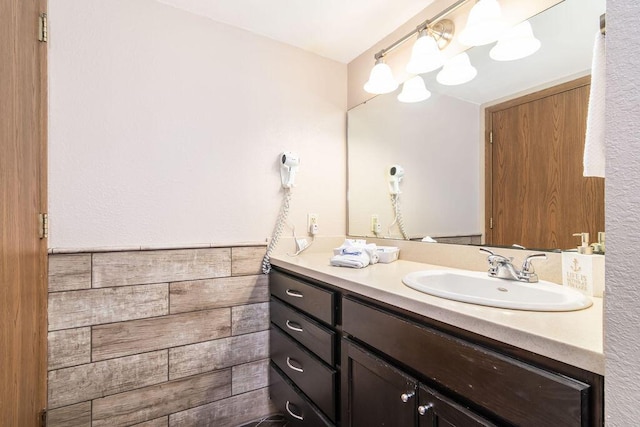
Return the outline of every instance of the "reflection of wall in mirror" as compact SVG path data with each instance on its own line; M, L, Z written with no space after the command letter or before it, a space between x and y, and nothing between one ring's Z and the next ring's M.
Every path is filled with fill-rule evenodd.
M435 93L430 100L421 103L407 104L398 102L395 96L379 96L348 112L349 234L356 236L371 236L371 215L378 215L382 226L381 236L400 238L398 226L388 229L394 218L394 212L391 204L386 172L391 164L399 164L405 169L405 175L401 184L400 204L407 234L411 237L481 234L479 169L480 165L479 122L480 110L478 105Z

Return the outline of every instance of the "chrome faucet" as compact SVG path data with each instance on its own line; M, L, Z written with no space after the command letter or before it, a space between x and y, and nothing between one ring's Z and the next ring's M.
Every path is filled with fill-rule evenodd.
M538 277L531 262L532 259L539 258L545 259L547 258L546 254L540 253L527 256L524 261L521 270L518 270L513 264L513 257L507 257L497 254L490 250L485 248L480 248L480 251L488 254L487 260L489 264L488 275L491 277L495 277L510 280L523 281L521 282L533 283L538 282Z

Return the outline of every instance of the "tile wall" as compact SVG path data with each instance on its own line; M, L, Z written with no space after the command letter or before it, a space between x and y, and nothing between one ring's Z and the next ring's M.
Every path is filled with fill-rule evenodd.
M48 427L102 426L238 426L274 412L268 397L268 280L259 272L264 246L53 254L49 255L48 348Z

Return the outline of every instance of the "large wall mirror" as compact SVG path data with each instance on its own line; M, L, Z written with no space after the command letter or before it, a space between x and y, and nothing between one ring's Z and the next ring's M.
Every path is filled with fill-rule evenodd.
M400 223L409 239L420 240L428 236L440 242L471 243L484 243L485 229L485 110L489 107L513 98L590 74L594 39L599 30L600 18L606 7L605 0L566 0L529 19L535 35L541 42L541 49L533 55L516 61L496 62L488 56L493 45L475 47L466 51L479 74L473 81L457 86L441 86L436 80L437 71L422 75L433 96L419 103L402 103L397 100L397 92L377 96L348 111L348 234L354 236L373 236L396 239L402 238ZM399 203L394 203L390 194L389 173L395 164L405 169L400 185ZM566 249L566 247L550 247L542 242L528 241L527 247L549 249ZM583 230L565 230L568 235Z

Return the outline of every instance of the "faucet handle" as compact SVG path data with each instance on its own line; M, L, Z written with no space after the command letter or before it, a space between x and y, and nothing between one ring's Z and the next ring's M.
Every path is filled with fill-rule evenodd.
M492 251L486 248L481 247L480 249L479 247L479 250L482 254L482 252L486 253L490 255L494 255L496 254Z
M512 262L514 258L512 257L506 257L502 255L494 253L494 252L486 248L479 248L480 252L483 252L489 254L487 258L490 264L494 264L499 262L508 263Z
M497 274L497 270L500 265L511 264L513 257L506 257L502 255L497 254L490 250L485 248L480 248L480 252L483 252L489 254L487 258L489 265L489 274L493 275Z
M526 257L523 264L520 274L520 278L525 280L530 283L538 282L538 277L533 266L531 262L532 259L541 258L547 260L547 255L543 253L539 253L537 254L533 254Z
M547 255L543 253L539 253L537 254L533 254L526 257L523 263L522 270L522 272L533 272L533 266L531 262L532 259L538 258L547 259Z

